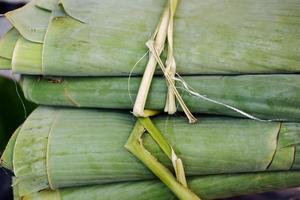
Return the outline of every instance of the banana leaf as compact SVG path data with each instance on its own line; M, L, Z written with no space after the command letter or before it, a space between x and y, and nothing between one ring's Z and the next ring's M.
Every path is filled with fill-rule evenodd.
M11 68L11 60L9 59L4 58L0 57L0 70L7 70Z
M0 40L0 69L11 69L11 62L13 54L14 49L19 35L18 31L15 29L10 29Z
M21 35L17 40L12 61L11 66L13 73L19 73L24 74L28 73L33 74L41 74L42 72L41 58L40 51L41 53L43 46L41 45L43 44L30 42L23 37Z
M300 71L299 28L299 0L282 1L278 0L270 0L266 1L254 0L239 1L235 0L224 0L220 1L212 0L187 0L179 3L174 22L174 52L177 65L177 72L183 75L188 74L232 74L267 73L294 73ZM43 47L40 53L42 65L42 75L88 76L127 76L137 61L144 55L147 50L145 43L154 31L167 1L147 0L140 1L94 0L83 1L65 0L60 1L62 6L54 9L55 1L43 0L46 9L41 9L34 1L28 8L10 12L7 16L26 39L38 42L43 42ZM146 63L146 56L136 67L132 74L139 75L143 73ZM31 31L36 29L40 30L31 35ZM26 21L30 21L33 25L28 25ZM157 75L162 73L157 70Z
M19 36L19 34L17 30L13 28L12 27L0 40L0 56L1 58L12 59L14 48L16 44L17 40Z
M51 11L56 9L58 2L58 0L39 0L35 2L35 5L40 8L43 9L47 10L51 12Z
M183 77L188 84L196 91L206 97L221 102L239 109L260 118L265 119L296 121L300 121L300 110L299 106L300 96L300 80L299 75L240 75L238 76L189 76ZM29 100L43 105L108 108L113 109L131 109L136 96L141 78L137 77L131 77L128 90L128 77L62 77L52 77L44 78L33 76L24 76L21 83L25 97ZM180 82L176 85L184 100L192 112L226 115L243 117L243 115L228 108L192 95L185 90ZM152 84L146 105L147 109L163 110L167 91L164 78L155 77ZM179 106L178 110L182 109Z
M50 12L45 9L41 9L36 6L35 7L37 0L33 0L29 2L29 3L22 7L18 9L9 12L5 14L7 18L15 28L19 31L21 35L31 41L36 42L42 43L44 40L45 35L50 19L51 12Z
M5 150L2 155L1 158L0 164L7 169L13 171L13 153L16 140L19 133L20 127L12 134L12 135L7 144Z
M21 196L44 189L50 188L54 189L64 187L113 182L151 179L155 177L137 158L127 151L124 147L135 121L130 114L120 112L97 110L38 107L23 124L15 141L14 151L6 151L14 154L2 157L9 167L13 166ZM299 123L261 122L252 120L240 119L211 117L201 118L201 122L193 125L188 124L184 118L160 116L153 118L155 124L162 132L184 163L186 172L188 176L196 175L285 170L298 170L300 158L296 151L300 140L300 127ZM148 134L142 139L145 146L158 160L171 169L173 165ZM13 157L13 163L9 160L4 159Z
M247 194L263 192L299 186L300 182L300 172L266 172L264 173L246 173L242 174L220 175L200 176L189 178L189 185L194 192L203 199L211 199L224 198ZM131 199L140 200L147 200L151 199L160 200L174 200L177 198L160 182L150 180L152 181L140 181L119 183L100 185L58 189L54 191L46 190L31 194L24 197L23 198L27 200L41 200L45 199L58 200L73 200L90 199L103 200L112 199L133 200ZM18 196L18 191L14 191L17 193Z

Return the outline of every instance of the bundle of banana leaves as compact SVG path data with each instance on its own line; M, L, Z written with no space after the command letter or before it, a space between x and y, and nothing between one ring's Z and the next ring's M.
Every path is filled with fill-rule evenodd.
M24 7L6 14L7 17L15 27L2 38L0 44L0 59L16 73L32 75L87 76L99 76L95 78L52 78L47 82L42 79L24 76L23 86L25 94L29 100L39 104L48 105L126 109L131 109L136 97L141 78L131 77L141 75L145 68L147 59L141 59L147 50L145 43L155 28L166 1L131 1L114 7L115 1L91 1L86 3L63 1L47 0L32 1ZM176 59L176 71L183 76L184 80L198 93L208 98L239 109L256 117L265 119L298 121L300 112L298 105L299 92L298 85L298 75L289 75L285 73L298 73L300 68L299 34L300 28L296 23L297 1L282 2L274 1L223 1L216 3L212 1L191 1L179 2L174 23L175 30L174 39L174 55ZM205 99L191 95L188 88L177 82L178 89L192 112L227 115L243 117L244 115ZM163 110L166 95L166 85L162 78L155 78L150 89L150 94L145 108ZM224 76L220 74L244 74L240 76ZM268 73L265 75L245 75L245 74ZM112 76L125 76L116 78L106 78ZM161 70L156 70L156 74L161 74ZM206 77L200 74L211 74ZM265 7L258 11L257 7Z
M122 190L126 188L145 187L149 184L158 187L159 183L145 180L154 178L153 174L137 159L123 147L130 133L135 121L130 114L112 111L40 107L30 115L26 121L14 134L10 141L2 158L4 166L14 170L16 177L15 184L18 188L18 192L21 197L45 189L57 189L66 187L129 181L144 180L132 185L128 183L122 185L128 185L124 188L121 184L110 184L102 187L118 187ZM187 176L197 176L191 180L191 184L200 194L204 193L210 198L223 197L246 193L247 189L256 192L274 188L279 188L293 186L299 181L298 172L289 172L300 169L300 155L298 155L300 124L275 122L265 123L247 119L234 119L221 117L203 117L202 122L191 126L187 124L184 118L162 116L153 118L153 122L163 133L178 154L184 160ZM172 164L149 135L144 135L143 140L145 148L161 162L171 169ZM237 189L233 194L229 190L237 185L226 186L227 182L243 180L252 179L263 185L252 189L247 180L241 190ZM214 190L215 184L224 184L224 190L220 189ZM203 179L201 175L207 175L211 173ZM238 174L242 172L249 172L245 174ZM149 195L153 193L150 188ZM161 192L166 192L163 187ZM223 175L225 173L234 175ZM261 172L257 174L252 172Z
M262 119L267 119L285 121L300 121L300 87L300 75L291 74L289 75L250 75L228 76L186 76L184 78L194 90L212 99L227 105L233 106ZM21 82L24 94L27 99L36 103L44 105L100 108L131 109L137 94L141 77L130 77L130 87L128 87L128 78L124 77L66 77L60 78L46 77L24 76ZM176 85L184 100L192 112L245 117L244 115L221 104L191 95L184 87L181 82ZM146 104L147 109L163 110L165 102L167 91L165 80L161 77L155 77L152 84ZM177 109L182 111L181 106Z
M8 143L1 160L1 165L15 172L14 185L15 198L36 199L177 199L214 199L300 186L300 143L300 84L300 26L299 21L300 1L260 0L199 0L176 1L148 0L134 1L98 0L33 0L23 7L4 14L14 27L0 41L0 66L22 75L20 84L27 99L40 105L16 131ZM195 113L199 121L190 125L183 116L182 111L189 117ZM140 103L144 115L136 111ZM163 111L173 114L178 110L174 116L164 115ZM140 102L143 96L144 104Z
M72 76L125 76L129 74L135 64L148 51L145 43L155 30L162 12L168 1L146 0L141 1L93 0L82 1L76 0L33 0L23 8L7 13L6 16L21 34L18 38L13 36L11 45L16 44L12 62L13 71L17 73ZM261 0L229 1L219 1L211 0L207 1L189 0L179 2L174 21L174 54L177 65L177 70L181 75L208 74L280 73L294 73L300 71L299 52L299 0L289 0L284 2L277 0L259 1ZM142 74L145 68L147 59L142 59L132 73L136 75Z
M274 190L282 188L299 186L299 180L300 176L299 172L262 172L258 173L251 173L235 174L221 175L199 176L190 177L189 181L190 187L200 196L204 199L217 199L235 196L245 194L255 193ZM71 200L94 199L103 200L112 199L133 200L131 199L142 200L154 199L157 200L172 200L176 198L163 184L157 181L150 180L146 181L142 181L126 182L111 184L98 185L79 187L65 188L54 190L45 190L28 195L22 196L27 200L39 200L43 199L56 200ZM20 198L18 191L15 191L15 197Z

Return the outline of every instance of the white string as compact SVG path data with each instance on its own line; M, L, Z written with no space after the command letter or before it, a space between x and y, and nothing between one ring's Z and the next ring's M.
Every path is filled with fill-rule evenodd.
M130 82L132 74L134 70L138 64L149 52L149 49L134 65L130 71L128 78L127 84L127 88L129 97L132 104L133 106L133 100L131 95L131 91Z
M281 121L281 119L277 119L269 120L261 119L252 115L237 108L224 103L218 101L207 97L207 96L199 94L199 93L195 91L192 87L187 84L181 76L177 73L176 74L176 75L178 78L175 77L174 79L175 81L179 81L183 86L184 87L183 90L184 90L189 93L189 94L205 100L219 105L223 106L232 110L248 118L255 120L264 122Z
M27 117L27 112L25 104L19 92L18 88L18 84L15 78L13 73L12 72L11 70L11 76L13 81L15 85L15 90L17 94L18 98L20 101L23 109L24 115L24 119L28 118Z

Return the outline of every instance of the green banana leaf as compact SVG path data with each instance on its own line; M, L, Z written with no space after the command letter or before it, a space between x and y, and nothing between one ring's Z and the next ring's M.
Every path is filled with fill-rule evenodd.
M35 5L40 8L43 9L50 11L54 10L55 9L56 9L58 2L58 0L39 0L35 2Z
M13 54L14 48L19 37L19 34L17 30L13 28L12 27L0 40L0 57L3 58L10 59L11 61Z
M300 9L298 0L290 0L286 1L276 0L263 1L259 0L223 0L219 1L213 0L187 0L179 3L174 22L174 52L177 65L177 72L183 75L188 74L232 74L267 73L294 73L300 71L300 49L298 14ZM134 1L128 1L106 0L102 1L94 0L81 1L75 0L61 0L59 6L55 8L56 0L43 0L41 4L33 2L23 8L8 13L7 17L28 41L43 42L43 47L39 54L41 58L41 74L48 75L83 76L127 76L135 64L147 51L145 43L154 31L167 1L150 0ZM132 74L141 75L145 68L147 56L137 66ZM26 74L31 74L29 69ZM32 74L36 74L34 68Z
M269 119L295 121L300 121L300 110L299 106L300 98L300 80L299 75L241 75L239 76L189 76L183 77L188 84L197 92L208 98L221 102L239 109L262 119ZM30 101L44 105L86 107L93 107L115 109L131 109L135 100L141 78L131 76L130 83L127 77L81 77L44 78L32 76L24 76L21 83L25 97ZM178 83L177 87L187 105L192 112L199 113L205 113L243 117L245 116L226 107L189 94L183 87L182 83ZM165 80L159 77L155 77L152 84L146 105L147 109L163 110L165 103L167 90ZM180 106L177 110L181 110Z
M0 70L5 69L11 69L11 62L13 54L14 49L19 35L18 31L14 29L10 29L1 39L0 37Z
M44 40L45 35L50 19L51 12L47 11L48 10L38 8L38 7L34 5L36 4L37 0L33 0L29 2L29 3L22 7L18 9L9 12L5 14L7 18L15 28L19 31L21 35L31 41L36 42L42 43Z
M7 169L13 171L13 153L16 140L20 130L20 126L12 135L7 144L5 150L2 155L1 158L0 164Z
M66 187L102 183L151 179L155 177L137 158L127 151L124 147L135 121L130 114L120 112L85 109L77 109L39 107L29 117L22 126L16 139L13 152L13 162L4 159L12 156L3 156L4 161L14 169L21 196L51 187L52 189ZM188 176L195 175L286 170L299 170L300 157L297 150L300 139L300 125L296 123L266 122L258 122L253 120L211 117L201 118L201 122L193 125L188 124L184 118L161 116L153 118L155 124L162 132L183 162ZM145 147L160 161L171 169L173 165L148 134L143 139Z
M215 199L224 198L247 194L263 192L299 186L300 172L271 172L266 173L246 173L242 174L220 175L200 176L189 178L189 185L193 191L194 191L203 199ZM73 200L92 199L103 200L112 199L133 200L131 199L140 200L147 200L151 199L160 200L175 200L176 198L161 182L155 181L137 181L133 182L119 183L81 187L58 189L54 191L42 191L25 196L24 199L29 200L41 200L45 199L58 200Z
M11 60L9 59L4 58L0 57L0 70L6 70L11 69Z
M21 36L17 39L16 45L14 51L14 55L12 61L11 66L13 73L19 73L24 74L28 73L33 74L41 74L42 72L41 58L40 51L41 53L43 46L41 45L43 44L30 42Z

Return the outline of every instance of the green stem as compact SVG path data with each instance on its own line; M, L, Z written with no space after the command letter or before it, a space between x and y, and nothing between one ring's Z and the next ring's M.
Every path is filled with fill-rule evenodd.
M145 117L147 118L138 118L138 120L143 126L155 141L166 155L168 156L171 161L172 159L172 151L171 147L168 142L156 126L154 125L149 117Z
M153 123L149 117L145 118L140 118L138 119L143 126L160 147L163 151L169 158L172 162L176 175L177 179L180 183L186 187L188 187L187 186L184 169L181 159L178 158L175 152L172 147L168 142L167 140L160 131Z
M145 131L145 128L141 122L141 121L147 124L147 126L151 128L152 132L157 140L162 144L162 149L167 152L168 152L169 145L163 141L166 139L156 134L160 133L155 130L156 129L149 118L144 118L146 119L139 118L139 120L137 121L129 138L124 147L132 153L139 159L159 178L178 198L182 200L200 200L200 198L196 195L189 189L178 182L171 172L154 157L152 156L150 152L145 149L142 143L142 137ZM151 126L153 125L155 129Z

